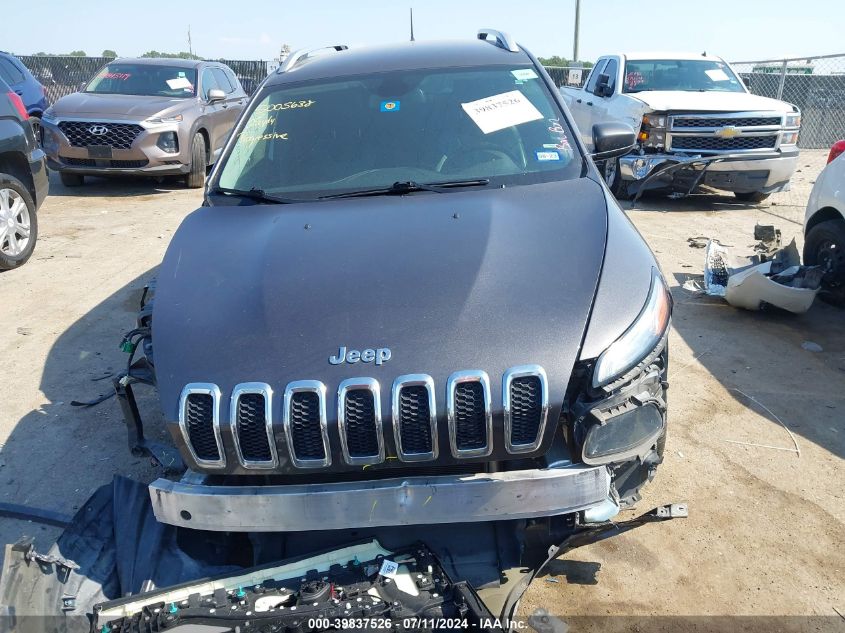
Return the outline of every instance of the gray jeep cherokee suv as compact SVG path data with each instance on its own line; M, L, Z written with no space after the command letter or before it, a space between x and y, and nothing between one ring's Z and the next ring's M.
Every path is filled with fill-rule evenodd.
M216 160L248 98L233 71L222 63L190 60L141 58L137 59L118 59L104 66L81 91L61 98L43 114L43 144L48 156L50 168L59 172L65 186L82 185L85 175L109 176L120 175L183 175L189 187L201 187L204 181L206 168Z
M662 459L666 430L667 339L672 300L652 254L603 184L551 80L534 56L499 31L481 31L477 40L453 43L417 42L385 47L295 53L258 90L209 178L204 206L187 217L172 240L158 274L156 293L127 339L127 349L144 353L116 383L137 447L145 447L131 384L156 383L165 420L189 470L180 482L161 478L150 486L155 515L164 523L207 530L291 531L566 517L603 521L634 501ZM602 158L626 151L635 142L632 129L611 123L594 129L596 147Z

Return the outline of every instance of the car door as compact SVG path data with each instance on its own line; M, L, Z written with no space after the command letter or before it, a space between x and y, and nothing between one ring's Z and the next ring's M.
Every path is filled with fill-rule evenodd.
M621 89L620 67L619 60L615 57L609 57L601 74L608 75L609 81L608 86L611 90L610 94L602 96L596 95L593 101L592 115L590 128L596 123L619 120L618 105Z
M4 56L0 56L0 76L11 88L17 95L21 96L27 109L30 107L31 95L25 94L25 86L26 78L23 72L8 58Z
M222 109L220 121L221 147L224 145L246 103L246 98L240 89L239 83L227 73L225 69L221 67L212 67L211 69L218 86L226 93L226 97L222 105Z
M604 72L604 68L607 63L607 58L603 57L598 60L591 72L581 96L578 96L572 109L572 113L583 143L591 150L593 146L592 132L593 114L593 109L597 98L594 94L595 87L598 81L599 76Z
M209 102L209 95L212 90L225 90L219 85L211 67L205 67L201 73L200 86L201 90L200 94L206 126L210 136L212 162L219 156L226 138L228 114L225 100L213 102Z

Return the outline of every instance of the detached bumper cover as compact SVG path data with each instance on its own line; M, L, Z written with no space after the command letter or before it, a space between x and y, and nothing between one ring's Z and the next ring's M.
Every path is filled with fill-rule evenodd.
M162 523L201 530L246 532L327 530L370 527L507 520L559 515L587 509L600 504L609 496L610 477L606 467L574 467L538 469L488 474L400 478L375 481L322 484L248 486L216 486L159 479L150 484L149 490L155 517Z
M655 181L653 186L663 186L671 184L680 170L687 168L706 169L707 173L700 183L731 191L755 191L772 192L784 190L796 169L799 153L797 149L790 152L780 151L754 154L748 153L707 155L663 154L628 155L620 158L620 172L623 180L636 182L644 185L646 180Z

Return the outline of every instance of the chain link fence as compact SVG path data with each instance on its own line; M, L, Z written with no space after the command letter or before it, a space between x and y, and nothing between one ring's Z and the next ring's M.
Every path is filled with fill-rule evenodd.
M845 54L812 57L736 62L732 64L752 93L759 95L783 100L799 107L802 114L802 123L798 145L803 149L827 149L836 141L845 137Z
M591 69L589 68L569 66L544 66L555 84L559 87L565 86L576 87L582 87L584 84Z
M53 103L62 97L77 91L95 75L104 65L114 60L104 57L54 56L18 56L22 62L45 88L50 102ZM260 60L215 60L226 64L235 72L247 94L251 94L268 74L268 63Z

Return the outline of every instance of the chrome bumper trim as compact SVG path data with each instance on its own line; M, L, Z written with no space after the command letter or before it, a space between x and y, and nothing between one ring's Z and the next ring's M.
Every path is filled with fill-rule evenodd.
M607 499L610 487L610 477L606 467L575 467L517 471L488 474L415 477L359 482L256 486L226 486L204 485L190 475L181 482L159 479L150 484L149 490L155 515L159 522L182 527L214 531L252 532L301 531L445 523L490 521L559 515L587 509L602 503Z

